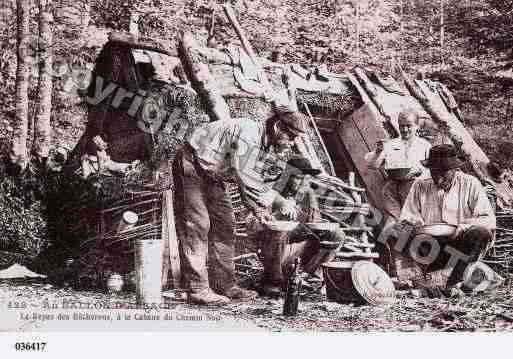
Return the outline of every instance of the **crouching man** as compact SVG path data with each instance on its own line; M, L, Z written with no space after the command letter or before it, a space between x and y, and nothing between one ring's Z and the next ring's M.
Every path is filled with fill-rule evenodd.
M451 270L447 283L448 289L463 281L463 275L467 265L481 259L492 242L496 222L495 215L484 189L478 179L459 170L463 164L458 157L456 149L451 145L443 144L431 148L428 159L421 163L430 170L431 178L425 179L418 179L414 183L402 209L398 226L410 225L413 235L404 236L395 242L394 249L410 256L428 271L445 268ZM443 223L452 225L456 228L451 235L445 236L430 231L426 226L438 223Z
M317 176L322 171L312 168L306 158L290 159L282 176L285 180L285 184L279 194L276 194L272 204L272 217L278 220L298 221L300 225L290 232L273 230L269 228L260 233L264 270L260 291L261 296L279 297L285 284L284 282L292 269L295 258L300 257L303 271L313 276L318 275L320 265L333 259L338 248L343 244L344 234L341 230L329 231L313 231L302 224L310 222L320 222L321 218L318 203L314 192L309 186L309 176Z

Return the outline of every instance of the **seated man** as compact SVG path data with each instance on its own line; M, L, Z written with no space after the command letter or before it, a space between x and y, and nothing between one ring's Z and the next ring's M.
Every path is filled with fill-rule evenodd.
M415 180L401 212L399 227L404 230L404 224L409 224L413 229L413 235L399 236L394 249L400 251L408 250L408 254L418 263L424 265L426 270L432 270L444 268L451 271L446 285L450 287L462 281L464 271L468 264L479 260L485 253L493 238L493 232L496 226L495 215L484 189L478 179L459 170L463 163L458 157L456 149L452 145L444 144L433 147L430 151L429 158L422 163L430 170L431 178ZM457 228L452 236L446 237L435 236L423 232L423 227L434 223L445 223L453 225Z
M344 234L341 230L330 232L314 232L302 225L301 225L291 232L284 232L274 231L268 228L261 233L264 270L260 294L265 296L276 297L280 296L284 283L294 262L295 258L301 257L302 270L310 274L315 274L319 269L321 264L333 259L337 250L343 242ZM318 204L314 192L309 186L308 175L317 176L322 171L312 168L306 159L301 158L288 160L283 176L286 181L283 190L276 194L272 204L273 217L279 220L290 220L302 223L313 222L319 222L321 218Z

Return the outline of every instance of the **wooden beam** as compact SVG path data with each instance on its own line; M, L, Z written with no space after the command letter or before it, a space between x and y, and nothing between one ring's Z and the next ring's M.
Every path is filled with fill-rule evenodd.
M353 247L358 248L375 248L375 244L371 243L364 243L356 242L350 241L352 242L345 242L344 245L345 248Z
M379 254L378 253L374 253L354 252L338 252L335 257L338 258L360 258L375 259L379 258Z
M329 166L329 171L332 176L335 176L335 171L332 160L326 147L323 140L316 123L308 106L305 102L302 102L302 103L308 114L308 116L313 127L316 135L320 141L323 150L327 158Z
M363 69L359 67L355 67L353 70L357 78L361 81L362 87L366 92L369 98L386 122L387 121L390 125L390 127L396 131L395 135L399 135L398 130L394 127L394 123L392 120L392 116L386 112L383 106L384 99L381 98L380 93L375 86L367 76L367 75Z
M351 156L352 161L360 177L364 183L371 203L378 208L382 208L382 190L385 180L383 174L379 171L370 169L365 159L365 155L369 152L375 150L377 141L378 140L386 137L385 132L376 115L366 103L351 116L345 119L337 130L340 142Z
M179 45L179 54L183 63L193 79L192 83L207 102L209 113L213 121L218 120L225 120L231 118L229 108L221 93L216 80L211 74L207 64L202 62L202 57L199 51L199 47L192 33L186 32L181 37Z
M173 202L173 195L172 190L166 190L163 195L162 212L162 240L164 241L163 252L163 265L162 282L164 286L171 287L174 289L180 288L181 278L181 267L178 240L176 232L175 220ZM167 277L170 272L171 278Z
M372 231L372 228L370 227L349 227L347 228L340 229L343 231L346 232L359 232L368 231Z
M489 162L488 158L466 129L457 114L448 109L438 93L431 91L425 83L421 81L415 81L410 78L398 64L398 69L403 80L409 92L421 105L438 127L439 132L449 137L454 144L461 143L461 150L467 159L477 177L482 181L486 181L486 166Z

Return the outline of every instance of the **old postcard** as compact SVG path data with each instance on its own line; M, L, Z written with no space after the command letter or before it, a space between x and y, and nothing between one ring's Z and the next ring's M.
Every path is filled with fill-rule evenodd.
M99 332L354 332L510 332L513 327L512 275L513 255L513 194L511 118L511 35L495 35L511 15L511 7L496 1L211 1L134 1L2 0L0 4L0 91L3 100L0 109L0 329L2 333ZM39 341L18 342L15 351L44 351Z

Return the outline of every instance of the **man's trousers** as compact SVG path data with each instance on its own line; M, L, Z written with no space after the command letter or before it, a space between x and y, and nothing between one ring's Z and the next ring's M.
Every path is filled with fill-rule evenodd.
M184 284L193 294L212 287L216 292L223 293L235 284L233 256L234 258L234 230L235 218L231 202L222 183L210 180L195 163L193 155L186 150L178 153L173 166L176 204L175 215L177 219L177 231L179 235L182 254L182 269Z
M290 232L282 232L266 230L261 234L263 238L261 248L263 257L264 271L262 281L265 284L277 286L282 286L293 268L294 260L299 257L301 260L303 270L314 275L319 269L322 263L331 261L345 238L343 231L336 231L329 234L329 241L332 245L328 247L323 246L317 239L309 238L293 243L289 243Z
M402 208L409 193L414 180L402 181L398 181L389 179L385 184L382 189L383 201L383 208L388 215L392 216L396 220L399 218Z
M468 264L480 260L484 255L493 238L492 232L483 226L474 225L465 230L456 238L436 237L421 233L415 235L406 242L394 241L392 246L392 250L398 250L404 255L414 259L418 263L428 272L441 269L447 269L451 271L446 285L450 286L462 281L464 272Z

